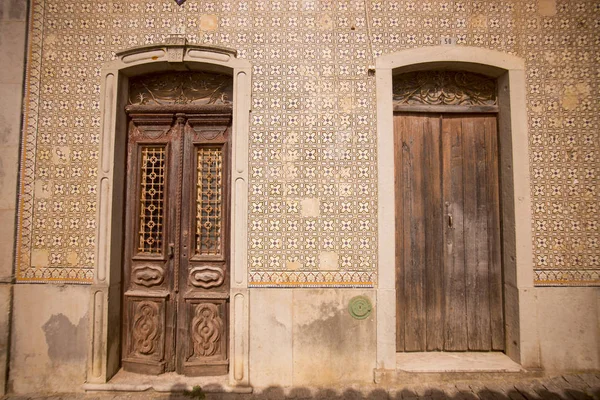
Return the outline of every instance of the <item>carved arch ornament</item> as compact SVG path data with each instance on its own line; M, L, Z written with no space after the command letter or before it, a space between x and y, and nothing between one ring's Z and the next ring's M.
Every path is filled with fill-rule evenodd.
M93 284L90 294L90 344L86 388L105 384L120 368L120 356L113 350L121 344L119 320L121 314L118 285L120 281L123 242L122 233L123 208L121 192L123 188L125 155L122 150L125 146L126 119L124 108L129 102L129 80L135 81L136 76L176 71L205 74L215 78L209 87L199 87L197 91L178 93L179 102L191 101L217 104L229 101L233 104L232 135L232 167L230 176L232 191L232 227L247 227L248 140L251 87L251 66L249 62L238 58L235 50L213 46L188 45L184 37L172 36L164 43L134 48L117 53L116 59L103 67L101 79L101 107L100 152L98 174L97 250ZM232 229L231 234L235 239L231 248L231 285L228 304L232 328L237 333L229 343L230 366L229 383L235 386L248 386L248 299L246 255L247 233L244 229ZM141 267L138 278L148 284L161 279L160 271ZM137 350L145 352L152 348L150 336L139 334L140 341ZM140 328L153 320L151 309L146 305L144 317L139 320ZM219 76L227 76L234 83L228 87L219 86ZM204 285L216 277L199 276Z

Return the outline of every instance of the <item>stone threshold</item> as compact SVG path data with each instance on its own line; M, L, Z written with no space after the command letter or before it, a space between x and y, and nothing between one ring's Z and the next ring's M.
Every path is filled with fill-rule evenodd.
M396 353L396 362L395 369L374 369L374 383L379 384L427 384L445 382L453 382L475 380L479 381L512 379L516 380L539 377L543 376L543 371L535 369L524 369L503 353L495 352L419 352L415 353Z
M497 352L408 352L406 353L396 353L396 371L419 373L453 373L457 372L466 373L478 373L495 372L518 373L524 371L522 367L516 363L503 353Z
M173 372L165 373L157 376L140 374L125 371L121 369L108 383L85 383L82 387L85 392L142 392L150 390L163 393L173 393L191 391L199 385L204 393L252 393L253 388L249 386L233 386L229 385L229 375L215 376L189 377L180 375Z

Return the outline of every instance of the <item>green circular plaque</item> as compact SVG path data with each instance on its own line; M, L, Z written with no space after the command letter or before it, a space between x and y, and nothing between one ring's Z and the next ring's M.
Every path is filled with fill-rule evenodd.
M371 314L372 310L372 305L370 301L367 297L363 296L356 296L350 300L348 309L351 316L356 319L365 319Z

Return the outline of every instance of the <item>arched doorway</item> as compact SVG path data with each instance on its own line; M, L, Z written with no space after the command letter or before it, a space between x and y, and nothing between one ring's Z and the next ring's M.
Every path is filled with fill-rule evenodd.
M210 295L211 301L200 300L204 295L180 296L172 303L191 308L186 321L177 326L193 325L194 318L207 322L205 310L214 311L215 307L228 318L230 329L211 355L229 359L229 383L238 386L248 386L248 299L246 253L247 153L249 124L251 71L249 62L236 58L236 52L230 49L188 45L183 38L173 37L166 43L127 50L116 54L116 59L102 70L101 103L102 122L100 145L101 149L98 178L97 256L94 283L91 289L90 316L91 337L87 379L89 383L106 383L122 366L121 355L129 348L122 338L123 306L132 308L132 316L138 306L147 318L153 319L155 310L182 289L174 281L202 289L221 280L217 266L226 262L229 266L222 279L229 285L219 285L220 295ZM141 169L159 167L160 154L161 150L181 144L181 132L186 131L190 138L187 158L164 159L165 165L176 160L182 166L187 162L196 166L188 169L189 176L198 177L198 149L210 151L227 149L221 155L230 158L229 169L220 176L234 205L221 211L231 229L224 233L222 254L203 258L200 266L189 256L186 270L200 268L193 276L182 279L178 273L160 281L157 266L169 271L171 255L183 257L184 245L192 246L192 235L188 235L189 243L179 238L179 247L174 242L176 236L164 237L160 251L154 256L146 254L140 258L155 259L155 266L145 260L134 260L138 255L126 252L127 236L139 235L143 213L127 214L132 221L137 219L137 226L124 224L127 174L125 168L128 151L128 131L132 125L141 139L136 142L139 150L137 161L128 164L139 169L130 180L136 188L134 197L140 194ZM228 76L232 84L230 105L213 106L181 104L154 109L150 106L142 104L128 106L130 95L130 82L143 75L176 72L188 73L214 73ZM136 304L135 289L130 302L123 303L123 293L132 287L124 287L135 280L138 289L147 285L166 288L171 284L174 293L145 300L153 304ZM169 181L182 198L196 199L199 190L176 183L181 175L176 165ZM123 277L123 260L128 255L130 264L129 277ZM141 207L140 197L128 203ZM192 206L186 211L179 207L181 215L191 214ZM197 371L181 371L193 375L204 373ZM142 164L144 150L148 159ZM160 373L160 367L148 372ZM189 350L194 344L180 347ZM209 169L217 165L210 161Z
M531 331L524 328L527 322L521 319L519 309L528 305L522 293L533 286L533 272L531 266L531 221L527 127L525 97L525 77L523 60L512 55L485 49L462 46L434 46L423 48L407 50L379 57L376 64L378 153L378 182L379 192L388 194L378 198L378 225L379 239L378 262L379 268L377 321L378 369L396 369L396 308L397 302L396 283L397 275L395 266L397 254L394 134L394 110L392 89L394 75L415 71L436 70L456 70L477 73L496 79L498 86L498 115L497 120L499 156L499 189L501 208L502 275L504 279L502 286L504 322L504 352L515 361L525 364L529 361L521 358L529 353Z
M172 371L185 375L223 375L228 372L229 362L227 343L229 330L230 222L230 159L232 103L232 78L228 75L204 72L168 72L138 76L130 79L128 104L125 108L128 118L126 203L124 236L123 297L123 334L122 365L128 371L150 374L159 374Z

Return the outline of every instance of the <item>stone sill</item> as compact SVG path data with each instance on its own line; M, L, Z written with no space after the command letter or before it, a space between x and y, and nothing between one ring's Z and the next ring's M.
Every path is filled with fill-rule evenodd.
M138 374L120 370L108 383L85 383L82 387L85 392L104 392L108 391L117 392L141 392L151 390L158 392L165 393L192 391L195 386L200 386L205 393L252 393L253 388L249 386L231 386L228 382L229 375L217 376L195 377L188 377L177 374L173 372L163 374L159 376Z
M448 372L508 372L517 373L523 371L522 367L513 361L503 353L497 352L417 352L413 353L396 353L396 371L411 372L435 373Z

